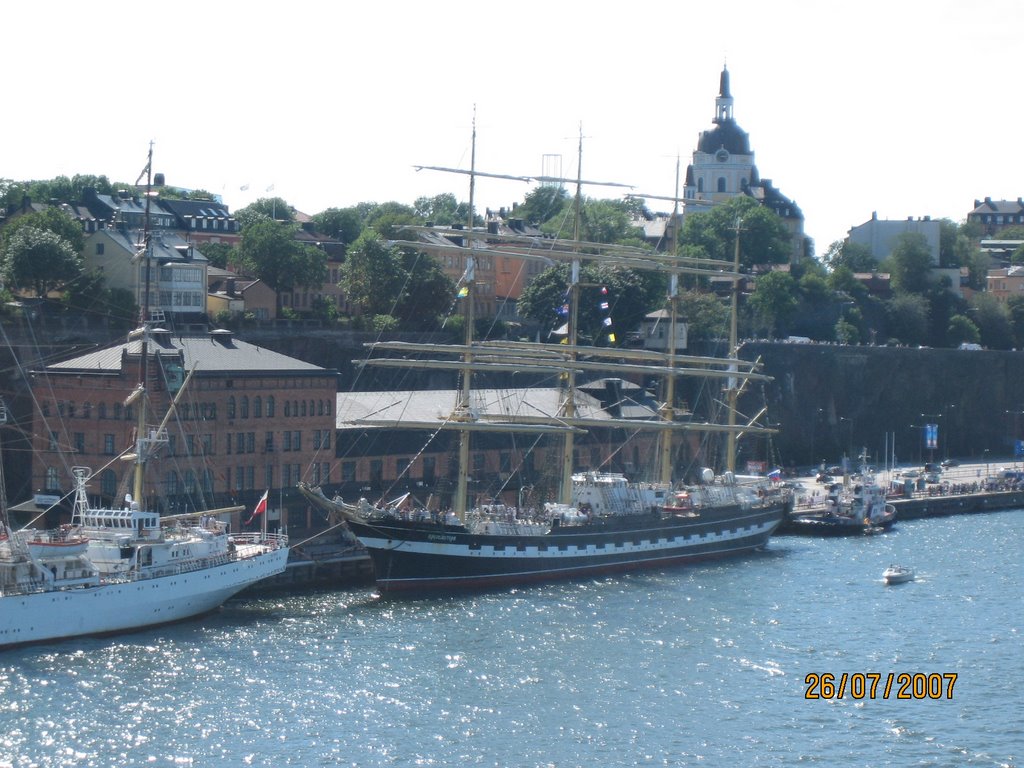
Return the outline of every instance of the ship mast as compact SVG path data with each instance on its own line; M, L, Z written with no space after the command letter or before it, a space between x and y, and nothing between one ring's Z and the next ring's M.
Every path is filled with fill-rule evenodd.
M565 387L563 407L563 415L568 421L576 417L575 388L575 371L573 364L577 356L576 350L577 346L579 301L580 259L577 255L572 258L569 291L569 313L567 319L567 341L569 348L568 364L564 375ZM572 496L572 484L574 437L569 431L564 438L563 443L561 480L559 492L559 503L570 504ZM580 125L578 144L578 154L576 188L574 205L573 250L577 252L581 238L582 172L582 125Z
M467 291L465 298L464 316L465 320L464 335L465 350L462 357L464 366L461 372L461 387L455 413L457 419L464 422L471 421L470 399L471 395L473 354L472 345L474 335L475 261L472 252L472 234L474 222L475 167L476 123L474 110L472 137L470 182L466 233L463 243L470 251L466 258L466 269L463 277ZM470 430L462 429L459 434L458 472L454 508L460 520L464 523L468 502L468 471L470 452Z
M731 300L730 332L728 357L731 362L729 370L733 372L738 372L738 302L740 287L739 269L740 265L740 235L742 220L737 218L735 225L735 244L733 269L734 273ZM734 474L736 467L736 412L739 390L739 382L737 377L731 377L728 382L727 395L727 422L730 429L727 434L726 469Z
M667 366L670 371L675 368L675 358L677 346L676 334L677 330L679 294L678 273L674 271L670 276L670 286L668 299L670 308L667 360ZM658 481L666 485L672 482L673 431L665 430L660 437L660 461ZM661 418L665 421L675 421L675 375L668 375L665 382L664 402L661 408ZM672 256L678 259L679 191L680 159L677 155L675 179L675 197L672 218Z

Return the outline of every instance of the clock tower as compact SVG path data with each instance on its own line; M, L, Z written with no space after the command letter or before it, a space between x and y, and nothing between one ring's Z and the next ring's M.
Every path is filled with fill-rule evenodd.
M803 215L798 206L780 193L768 179L762 180L755 164L748 134L739 127L734 118L734 102L730 88L730 73L724 66L720 78L719 93L715 101L715 115L712 128L702 132L686 173L684 192L684 214L707 212L712 205L740 195L750 196L769 208L783 219L793 238L793 258L798 261L804 254Z

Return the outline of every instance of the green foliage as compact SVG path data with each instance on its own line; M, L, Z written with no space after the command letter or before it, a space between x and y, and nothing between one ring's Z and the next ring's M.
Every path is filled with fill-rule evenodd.
M413 207L392 201L376 205L365 215L365 227L373 229L383 237L389 239L400 239L405 233L401 232L404 225L415 224L422 224L423 222L416 214Z
M570 204L570 198L568 193L563 187L555 185L541 185L530 192L526 195L523 203L516 208L515 216L534 226L539 226L553 219L560 219Z
M398 317L404 329L425 331L437 329L440 316L444 316L452 306L455 295L455 287L450 278L445 274L437 260L422 252L404 247L401 251L401 268L406 278L394 314Z
M312 220L317 230L347 245L355 241L363 231L363 216L357 208L352 207L348 208L329 208L313 216Z
M106 176L84 175L76 175L70 178L63 175L51 180L22 181L0 180L0 208L16 208L21 206L26 197L35 203L72 203L81 202L85 188L94 188L98 194L111 194L116 190Z
M957 314L950 318L946 336L947 342L950 346L957 347L961 344L966 343L971 343L975 344L980 343L981 337L979 329L971 319L965 315Z
M787 263L790 259L790 244L791 236L781 219L749 197L736 197L705 212L685 216L679 244L702 247L711 259L734 261L737 234L736 227L739 220L741 228L739 234L741 268L748 269L754 265Z
M1009 349L1013 347L1014 340L1010 313L1007 307L990 294L980 293L974 296L971 302L972 306L972 315L980 333L981 344L990 349Z
M399 327L399 320L393 316L385 314L375 314L370 319L370 325L373 331L377 333L383 333L396 331Z
M342 265L340 284L349 302L360 309L364 316L389 315L403 302L406 282L406 274L403 268L402 257L398 248L390 246L372 229L368 229L349 247L346 262Z
M898 237L892 253L886 262L889 271L892 290L896 293L924 294L927 290L932 263L927 241L921 233L904 233Z
M67 243L76 253L80 253L84 246L84 237L81 224L60 208L54 207L49 207L41 211L33 211L13 218L0 232L0 248L4 248L14 235L23 228L29 227L54 233Z
M714 293L692 290L680 293L680 315L687 325L688 342L710 341L716 339L729 338L729 307Z
M663 276L599 266L587 262L581 268L579 296L578 329L577 336L580 344L599 344L612 330L620 343L625 334L640 327L646 314L654 307L662 305L667 290ZM536 323L545 329L553 329L564 324L567 318L557 312L568 301L569 265L559 264L546 270L535 278L524 290L518 303L518 311L521 316ZM604 323L606 317L612 318L612 325L607 327ZM601 308L602 302L609 302L608 311ZM602 293L601 288L607 289L607 293Z
M755 329L770 337L774 337L788 335L789 325L798 307L796 292L796 283L790 275L784 272L771 272L758 278L755 290L747 302L752 313Z
M905 294L896 296L887 303L887 318L890 337L897 339L902 343L915 346L924 344L927 339L928 331L929 304L923 296L912 294Z
M103 277L98 271L81 274L78 278L69 282L62 299L65 308L70 312L103 316L122 326L129 327L140 316L133 292L123 288L107 288Z
M246 271L262 280L277 292L287 291L302 287L316 287L322 285L327 276L327 257L322 251L295 240L295 225L263 219L255 221L243 230L238 252L241 264Z
M11 235L0 254L0 273L5 283L14 288L29 289L38 297L43 298L52 290L77 277L81 269L80 256L67 241L51 231L25 225Z
M860 335L857 326L842 318L836 322L834 329L834 333L836 341L842 344L856 344L860 342Z
M222 269L227 269L228 265L239 259L238 251L235 247L227 243L202 243L200 247L201 252L208 260L210 266Z
M444 193L431 197L419 197L414 204L414 215L420 220L442 226L450 226L454 224L465 225L468 221L468 204L458 202L454 195L450 193Z
M851 273L864 272L872 272L876 270L878 265L868 246L847 240L832 242L822 260L831 271L841 267L848 269Z
M246 228L258 222L267 220L275 222L293 222L295 217L295 211L286 201L279 197L260 198L249 205L235 211L234 218L238 221L243 233Z
M1024 348L1024 296L1011 296L1006 302L1015 342L1015 347L1019 350Z

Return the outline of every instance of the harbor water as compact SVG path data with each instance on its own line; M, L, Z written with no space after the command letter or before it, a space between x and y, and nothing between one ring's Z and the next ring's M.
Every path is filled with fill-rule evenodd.
M765 551L738 559L661 571L453 597L383 600L371 588L240 598L202 620L114 638L80 640L0 652L0 766L596 766L1024 766L1024 511L1006 512L901 522L888 534L848 538L774 537ZM885 587L881 573L894 561L914 568L915 581ZM843 695L821 683L828 674Z

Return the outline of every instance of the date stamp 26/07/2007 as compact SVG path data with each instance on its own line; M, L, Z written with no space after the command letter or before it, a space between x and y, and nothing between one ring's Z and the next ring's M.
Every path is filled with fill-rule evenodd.
M958 677L958 673L912 673L844 672L839 674L825 673L810 673L805 676L805 699L837 699L850 698L856 700L895 699L899 700L952 699L954 686Z

